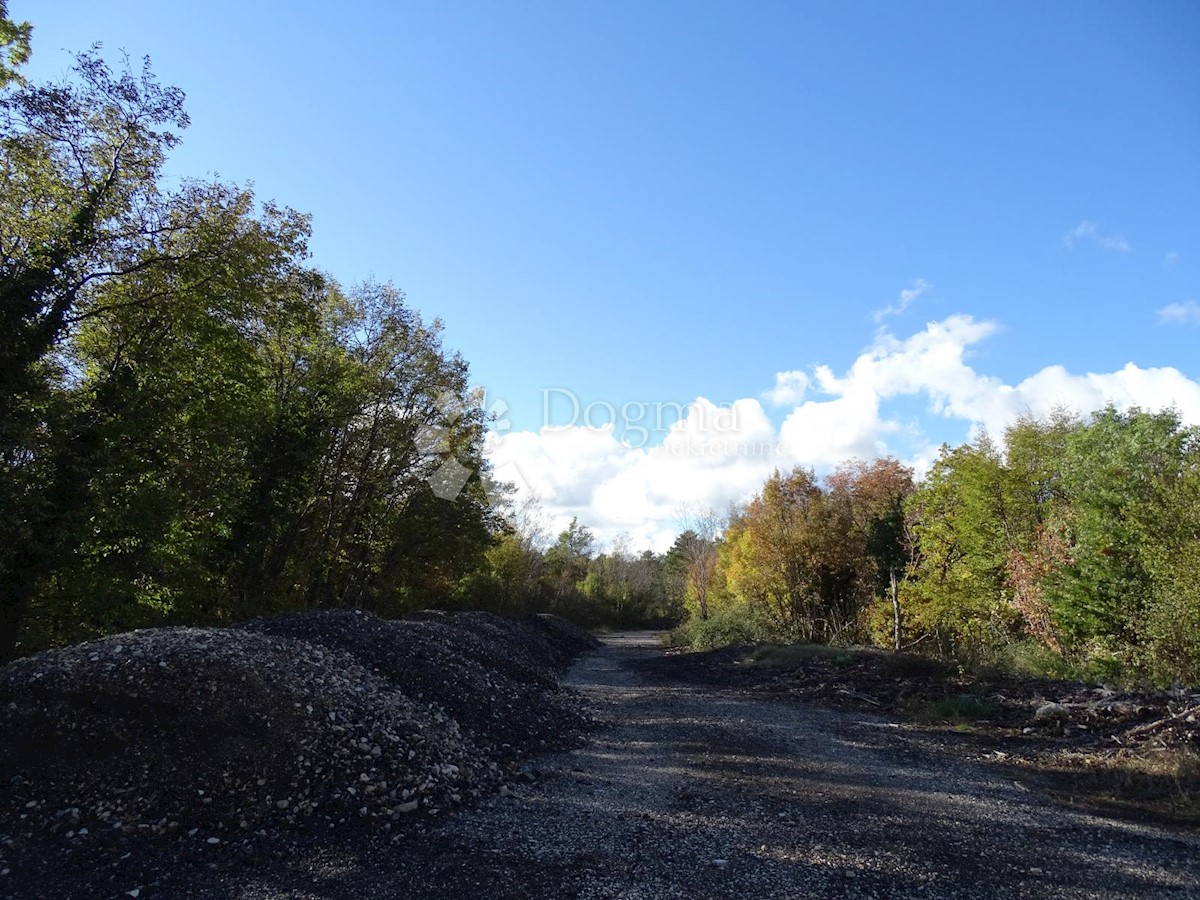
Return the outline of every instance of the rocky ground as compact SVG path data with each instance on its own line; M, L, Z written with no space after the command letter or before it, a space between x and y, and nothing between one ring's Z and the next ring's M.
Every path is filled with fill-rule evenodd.
M922 656L869 649L844 649L813 646L738 646L702 653L672 651L637 663L644 677L675 679L745 691L754 696L794 702L805 702L901 717L909 731L924 730L926 740L936 740L945 750L1006 767L1015 778L1070 803L1137 820L1193 829L1200 828L1200 692L1177 689L1166 691L1129 691L1101 685L994 674L967 674Z
M354 610L287 615L234 628L166 628L135 632L29 657L0 668L0 672L0 896L90 897L151 894L167 872L207 859L234 868L287 857L316 833L361 834L366 840L394 839L422 827L429 818L509 788L527 755L574 744L590 723L584 706L558 688L557 675L573 656L596 645L593 637L560 621L539 616L519 623L484 614L431 614L391 623Z
M340 815L287 827L275 818L250 853L219 830L161 843L142 837L115 848L137 862L114 878L86 875L77 864L67 877L47 866L12 869L1 883L11 896L317 898L969 897L1200 897L1200 840L1195 835L1064 806L1031 788L1003 765L967 759L956 743L963 734L881 711L869 701L849 696L871 710L840 708L754 687L781 672L719 679L718 668L746 666L745 659L664 655L652 633L607 635L602 650L580 657L553 696L588 709L598 725L581 744L500 765L499 787L458 804L441 800L472 764L468 754L456 780L442 768L432 776L432 746L412 758L432 783L421 814L373 815L330 799ZM371 680L407 679L388 642L377 643L368 632L327 651ZM400 744L370 737L348 770L373 777L368 759L387 759ZM430 745L458 746L468 728L434 717L424 723ZM493 749L514 733L480 715L476 729ZM278 624L246 628L246 638L272 641L262 631L291 630L296 623L278 619ZM513 626L480 618L470 624L487 638ZM497 693L496 709L514 709L512 696ZM863 684L842 680L841 689L866 696ZM530 725L527 740L540 741L546 730ZM1045 714L1038 728L1064 730L1066 721L1049 724ZM576 650L586 646L578 634L567 634ZM63 838L50 842L62 863ZM473 787L487 781L472 768ZM454 625L434 615L420 621ZM514 651L514 666L529 665Z
M583 748L539 756L530 782L447 818L397 844L370 850L356 841L327 840L287 865L205 872L188 880L187 896L272 900L276 898L545 898L1050 897L1111 898L1200 896L1200 841L1196 837L1066 809L1015 782L1004 771L947 753L934 734L879 715L794 703L670 676L652 634L606 635L604 651L581 658L566 679L596 707L602 725Z

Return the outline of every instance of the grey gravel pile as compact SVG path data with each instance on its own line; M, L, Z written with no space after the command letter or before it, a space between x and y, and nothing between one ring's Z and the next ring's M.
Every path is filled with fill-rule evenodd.
M26 657L0 670L0 873L24 854L59 847L78 857L148 840L200 844L246 843L284 830L362 826L383 834L501 788L516 756L545 747L566 745L587 723L587 718L553 680L568 637L549 638L547 630L475 615L390 623L355 611L296 614L234 628L168 628L139 631Z

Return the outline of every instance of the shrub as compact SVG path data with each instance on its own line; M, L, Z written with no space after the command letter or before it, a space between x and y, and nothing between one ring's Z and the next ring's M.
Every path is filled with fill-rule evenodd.
M1061 653L1034 639L1006 642L998 646L986 661L985 669L1019 677L1061 679L1072 679L1079 675L1078 669Z
M730 645L768 640L772 636L770 622L761 612L748 604L735 604L713 613L706 619L692 618L681 627L685 642L694 649L707 650Z

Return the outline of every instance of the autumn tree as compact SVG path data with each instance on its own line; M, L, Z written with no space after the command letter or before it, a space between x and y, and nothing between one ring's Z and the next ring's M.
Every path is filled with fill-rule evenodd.
M854 631L862 597L862 548L849 538L853 529L853 510L847 496L826 493L812 470L797 468L786 476L776 471L767 481L762 491L731 521L726 534L725 577L732 595L769 612L782 630L804 641L827 641Z
M688 600L694 603L701 619L707 619L709 615L710 595L718 568L719 554L719 540L725 524L725 517L711 506L702 506L695 504L684 504L678 509L676 517L683 529L676 543L683 566L685 593Z
M901 645L902 619L899 597L899 585L912 555L912 542L905 526L903 503L913 490L913 471L892 458L880 458L869 462L855 460L842 464L825 481L832 498L848 506L852 528L844 539L861 550L861 571L858 581L861 592L860 603L864 608L874 597L887 595L893 617L893 646L899 650Z

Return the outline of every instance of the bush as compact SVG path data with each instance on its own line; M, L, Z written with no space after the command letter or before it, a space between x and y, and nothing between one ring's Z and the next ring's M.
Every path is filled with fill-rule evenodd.
M1158 588L1153 604L1145 612L1139 629L1141 641L1140 662L1157 683L1167 684L1176 679L1187 685L1200 685L1200 586L1200 548L1189 548L1177 563L1177 571Z
M679 629L679 640L696 650L707 650L730 645L768 640L773 636L770 622L764 614L749 604L735 604L713 613L706 619L692 618Z
M1004 643L997 647L987 660L984 668L1008 675L1029 678L1071 679L1078 677L1079 671L1063 654L1033 639Z

